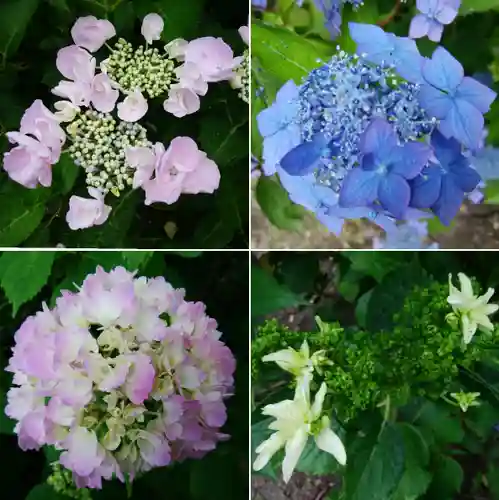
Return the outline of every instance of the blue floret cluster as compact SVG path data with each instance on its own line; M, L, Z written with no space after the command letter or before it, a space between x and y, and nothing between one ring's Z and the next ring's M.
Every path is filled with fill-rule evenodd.
M482 179L472 165L474 156L480 154L484 137L484 118L497 94L482 83L465 75L462 65L443 47L438 47L430 59L421 56L414 40L389 33L374 25L350 23L350 35L357 44L357 53L351 56L340 50L330 61L313 70L299 86L290 80L278 92L274 103L258 115L258 126L263 139L263 169L266 176L276 173L293 201L312 211L332 232L340 233L344 219L370 218L387 231L393 230L399 221L425 219L433 213L448 226L459 210L466 196L475 191Z

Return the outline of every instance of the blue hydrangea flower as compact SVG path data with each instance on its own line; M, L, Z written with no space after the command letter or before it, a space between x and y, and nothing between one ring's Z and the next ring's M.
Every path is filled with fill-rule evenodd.
M428 232L428 226L426 221L415 220L411 220L406 222L399 224L392 230L386 232L384 238L375 238L373 242L373 248L380 249L436 249L440 246L437 243L427 244Z
M261 111L257 117L257 122L260 133L264 139L263 148L263 163L262 167L266 175L273 175L276 171L276 166L285 154L296 146L301 143L301 134L299 125L296 123L295 118L298 113L299 106L298 104L299 90L295 83L290 80L277 92L276 101L268 108Z
M266 9L267 7L267 0L251 0L251 2L252 6L258 8L262 9Z
M420 13L415 16L411 22L409 33L409 38L420 38L426 36L431 40L435 42L440 42L443 32L444 26L452 23L457 16L461 2L461 0L417 0L417 7Z
M339 202L340 206L345 207L369 206L378 201L383 208L398 219L403 218L411 200L411 190L408 181L417 177L428 162L431 155L431 149L424 143L412 141L402 145L398 145L398 137L389 123L381 119L375 119L370 125L363 136L360 148L363 154L360 166L351 170L343 182Z
M362 56L365 60L380 66L391 65L395 70L398 75L410 82L417 83L421 81L421 67L423 59L414 40L404 37L398 37L394 34L385 32L381 27L375 25L354 23L349 23L350 35L357 45L357 54Z
M481 180L479 175L470 165L469 159L463 155L461 145L454 139L447 139L438 130L432 134L431 143L435 157L432 163L418 176L412 181L412 193L411 206L418 208L431 208L444 224L449 225L458 212L463 202L465 193L470 193L475 189Z
M499 148L485 147L476 153L470 160L470 162L474 168L479 174L483 181L499 180Z
M423 81L419 93L419 102L430 114L440 120L438 129L447 137L453 137L460 141L463 145L471 149L477 149L483 136L484 122L483 114L489 111L491 105L497 94L487 87L471 77L465 77L462 65L443 47L437 47L431 59L426 59L422 65L422 73Z

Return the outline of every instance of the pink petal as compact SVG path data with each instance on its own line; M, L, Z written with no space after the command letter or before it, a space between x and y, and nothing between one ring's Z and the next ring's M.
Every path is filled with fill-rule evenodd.
M183 183L183 192L191 194L206 193L213 193L218 188L220 181L220 172L215 162L207 158L198 167L194 172L190 172L187 174Z
M76 82L91 83L95 74L96 60L85 50L75 45L71 45L63 48L58 51L56 62L57 68L65 78Z
M99 20L93 16L79 17L71 29L71 34L76 45L85 48L91 52L95 52L100 49L105 42L116 35L116 30L110 21L106 20Z

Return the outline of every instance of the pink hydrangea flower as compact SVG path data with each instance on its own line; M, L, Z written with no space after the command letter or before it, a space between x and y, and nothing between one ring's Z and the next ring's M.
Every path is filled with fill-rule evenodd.
M179 84L178 85L182 88L189 89L195 92L196 94L204 96L208 90L208 83L204 79L198 67L191 63L184 63L175 70L175 73L179 80Z
M148 44L152 44L154 40L155 41L161 39L161 34L163 30L164 26L164 22L162 17L155 13L150 13L144 17L143 22L141 28L141 33L144 38Z
M208 82L216 82L229 79L234 76L233 70L240 65L243 59L242 57L235 57L231 48L221 38L207 37L203 37L194 40L189 43L185 49L184 57L186 63L191 63L197 66L204 80Z
M250 36L249 27L247 26L241 26L238 31L242 39L245 43L247 45L249 45L249 40Z
M163 106L166 112L173 114L175 117L180 118L196 112L200 109L200 99L197 93L193 90L189 88L185 88L178 84L171 85L171 87L169 92L168 99L164 101Z
M216 447L217 442L228 437L219 431L226 419L225 399L232 394L235 361L231 352L221 341L216 321L206 315L204 304L184 301L184 290L174 288L161 277L153 278L137 277L120 266L108 272L99 267L94 274L88 275L77 293L63 291L52 310L45 306L35 315L27 318L15 334L15 345L7 370L14 374L13 385L7 395L6 415L18 421L14 431L18 434L19 446L24 450L37 449L49 443L61 451L60 464L71 471L77 487L101 488L103 479L118 478L123 482L125 473L132 479L142 472L188 458L199 458ZM180 169L191 170L194 157L203 155L183 146L180 141L169 154L175 156L184 151L188 157L176 159Z
M112 23L107 20L100 20L93 16L79 17L71 29L71 34L75 44L86 49L91 52L95 52L101 48L107 40L115 36L116 35L116 31Z
M139 120L147 113L148 107L147 101L139 89L137 89L126 97L122 103L118 104L117 108L118 110L118 117L122 120L128 122L135 122Z
M74 195L70 198L69 205L69 210L66 216L66 220L70 228L73 230L81 229L103 224L107 220L112 208L104 204L104 195L94 188L89 188L88 191L93 198L84 198Z
M145 205L157 202L171 204L178 200L182 193L196 194L201 192L212 193L217 189L220 181L220 173L217 166L212 160L208 159L206 154L199 150L194 140L188 137L177 137L171 143L169 147L156 164L155 171L155 177L143 183L142 186L146 194Z
M10 177L15 181L29 188L35 188L39 184L46 187L51 185L52 176L51 165L55 164L59 159L66 136L59 123L57 117L44 106L41 100L35 100L33 104L26 110L21 120L20 132L8 132L7 136L10 142L18 145L10 151L4 154L3 167Z

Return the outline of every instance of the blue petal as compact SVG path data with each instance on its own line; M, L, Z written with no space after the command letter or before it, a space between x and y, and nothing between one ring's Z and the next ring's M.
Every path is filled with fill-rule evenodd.
M411 183L411 188L412 194L410 204L412 207L424 209L432 207L438 199L440 195L442 180L442 172L440 168L436 166L430 166L419 176L414 179Z
M291 124L287 129L281 130L269 137L264 139L263 144L263 168L265 175L273 175L276 171L276 167L285 154L296 146L301 142L301 135L299 126L295 124Z
M434 149L435 155L446 171L450 165L463 157L461 144L455 139L445 137L441 132L436 129L432 134L431 139L431 144Z
M378 196L380 204L395 217L402 220L409 204L411 193L410 188L406 180L400 176L393 173L383 177L379 185Z
M467 160L463 158L463 162L461 166L454 165L451 171L448 175L452 177L453 181L463 192L468 193L473 191L477 187L481 180L481 178L477 171L470 167Z
M318 133L309 141L300 144L290 151L281 159L280 164L281 166L289 175L296 176L306 175L314 171L317 167L325 147L328 141L327 141L322 133Z
M440 46L434 51L431 59L426 59L423 64L422 70L423 76L427 83L439 89L451 92L457 88L464 78L464 70L461 64L444 48Z
M484 120L482 113L475 107L463 99L457 99L445 119L440 122L439 129L446 137L454 137L458 140L465 146L471 149L478 149L483 136Z
M340 192L339 205L342 207L357 207L368 206L376 200L380 178L379 174L375 171L366 171L360 168L355 168L348 173L344 181Z
M465 77L455 93L455 98L460 98L465 100L477 108L481 113L487 113L490 109L491 104L493 103L497 95L493 90L474 79L470 77Z
M395 66L395 68L401 77L413 83L419 83L423 80L422 73L422 67L424 59L419 53L416 42L414 40L404 37L396 37L394 42L395 48L392 61Z
M396 134L392 126L391 126L386 120L379 118L375 118L370 124L360 139L359 148L363 153L373 153L375 158L383 159L391 157L394 151L398 147Z
M445 175L442 180L442 187L440 196L438 200L432 208L434 212L439 218L443 224L450 225L453 219L458 213L464 199L464 194L454 183L450 175Z
M394 48L393 41L380 27L375 25L355 23L351 22L349 25L350 35L357 45L357 54L362 55L366 55L365 59L376 64L380 64L384 61L391 62Z
M473 166L485 181L499 179L499 149L497 148L487 147L477 152L475 157L471 158L471 162Z
M413 141L405 144L403 147L399 148L401 151L400 159L393 163L390 173L397 174L409 180L414 178L421 172L423 168L428 162L432 154L431 148L426 144Z
M422 108L427 111L430 116L440 119L445 118L449 112L452 106L452 99L450 95L442 92L431 85L423 84L420 89L418 95L418 100Z

